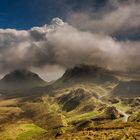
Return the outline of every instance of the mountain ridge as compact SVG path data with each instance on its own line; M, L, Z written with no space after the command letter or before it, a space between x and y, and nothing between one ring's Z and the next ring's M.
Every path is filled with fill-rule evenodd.
M65 84L79 83L83 83L87 82L100 84L114 82L112 83L117 83L119 80L114 76L112 72L101 67L90 65L81 65L68 69L67 69L61 78L55 81L54 85L60 84L59 83L63 84L67 85Z
M10 90L23 89L27 88L34 87L45 84L46 82L40 78L37 74L30 71L26 69L18 69L16 70L15 70L5 75L0 81L0 89Z

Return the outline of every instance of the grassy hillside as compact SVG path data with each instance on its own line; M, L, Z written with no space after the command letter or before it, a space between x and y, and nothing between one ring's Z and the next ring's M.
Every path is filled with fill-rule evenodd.
M139 82L121 82L116 79L112 74L102 69L95 69L95 67L82 67L82 71L79 67L69 71L64 74L64 76L53 84L48 86L38 87L32 88L32 89L13 91L8 94L2 95L0 99L0 139L5 140L51 140L55 139L64 140L94 140L129 140L127 139L136 140L140 140L140 131L139 133L140 125L140 99L138 96L134 96L128 93L134 93L139 91Z

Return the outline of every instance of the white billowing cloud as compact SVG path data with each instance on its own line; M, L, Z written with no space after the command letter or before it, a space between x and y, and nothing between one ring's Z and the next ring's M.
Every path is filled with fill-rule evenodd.
M48 39L47 37L49 43L53 49L53 61L58 64L65 67L69 67L77 65L82 63L86 64L90 64L102 66L106 67L110 69L121 70L125 70L129 69L138 68L140 65L139 61L140 57L139 53L140 49L139 50L140 46L139 47L140 42L131 42L127 41L121 42L115 40L111 37L110 36L92 33L87 32L83 32L76 29L69 25L67 25L62 28L56 32L54 32L48 35ZM135 62L132 61L135 59Z
M140 41L118 41L113 38L107 34L101 34L98 32L81 31L72 26L67 23L64 23L60 18L56 18L52 20L51 25L45 25L42 27L35 27L29 30L24 30L20 31L12 29L0 29L0 71L11 70L19 68L26 68L37 69L48 66L56 66L64 68L64 69L72 67L76 65L83 64L89 64L101 66L105 67L109 69L118 70L135 70L140 68Z
M29 37L30 36L28 32L23 30L21 31L20 31L13 29L0 29L0 47L8 47L15 46L19 44L24 41L28 41Z

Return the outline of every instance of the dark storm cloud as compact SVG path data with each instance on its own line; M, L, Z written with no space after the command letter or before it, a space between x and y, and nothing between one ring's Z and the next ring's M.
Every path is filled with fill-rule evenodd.
M70 13L68 20L73 26L81 30L87 30L91 32L96 32L109 35L116 37L120 39L131 39L138 40L140 36L139 37L140 31L140 7L140 1L138 0L109 0L105 7L101 7L103 8L99 10L101 11L92 11L90 10L82 12L83 11Z

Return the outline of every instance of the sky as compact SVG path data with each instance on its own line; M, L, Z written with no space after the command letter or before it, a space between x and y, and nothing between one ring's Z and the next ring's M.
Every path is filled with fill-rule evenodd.
M7 73L16 69L25 68L37 73L44 79L48 81L55 80L61 76L65 70L81 64L92 65L97 65L114 71L133 72L140 72L140 6L140 0L58 0L11 0L0 0L0 76L2 77Z
M41 26L49 22L52 18L57 17L59 17L63 19L66 19L67 14L71 11L79 11L83 9L90 8L88 7L94 8L98 8L104 4L106 0L79 0L81 1L77 0L0 0L0 28L9 28L24 29L28 29L34 26Z

